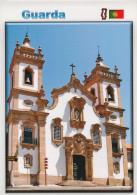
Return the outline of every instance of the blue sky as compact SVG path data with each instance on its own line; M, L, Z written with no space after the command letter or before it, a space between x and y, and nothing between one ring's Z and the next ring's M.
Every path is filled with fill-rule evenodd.
M10 84L8 71L10 66L10 64L16 44L17 40L19 41L20 45L22 45L28 28L28 34L30 41L30 45L36 49L36 53L39 46L40 45L42 49L42 54L44 54L44 58L45 62L43 68L43 85L46 93L45 98L49 100L49 105L53 104L52 103L51 92L54 88L59 88L65 85L70 81L71 69L70 64L74 64L76 66L74 70L77 78L83 83L85 71L90 76L91 71L96 65L95 61L97 57L98 51L98 44L100 47L100 54L103 59L104 64L110 67L110 71L114 71L114 66L117 65L120 76L122 80L121 85L121 91L122 105L125 110L124 114L124 118L125 126L130 128L127 132L127 143L131 143L132 121L132 52L132 22L77 22L71 23L67 23L6 23L6 99L8 99L9 93L9 86Z

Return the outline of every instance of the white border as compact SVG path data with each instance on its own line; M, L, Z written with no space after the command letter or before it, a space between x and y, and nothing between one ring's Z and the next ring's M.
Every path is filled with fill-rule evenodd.
M133 21L133 35L134 37L133 42L134 54L133 59L134 69L133 73L134 77L134 116L136 116L137 100L137 92L136 94L137 79L136 75L137 71L137 64L136 66L137 60L137 0L118 0L112 1L114 0L109 1L97 0L89 0L85 1L81 0L75 0L72 4L72 0L68 1L58 0L53 0L49 1L41 0L40 1L36 0L15 0L16 1L8 0L0 1L0 35L1 39L0 44L0 79L1 77L0 86L1 90L0 91L0 194L5 194L5 135L5 22L27 22L31 21L38 22L61 21L60 19L54 20L50 19L42 20L37 20L29 19L31 20L26 20L22 18L22 11L26 9L32 11L52 11L57 10L62 11L66 13L66 19L62 21L101 21L102 21L100 16L101 12L101 8L114 9L125 9L125 19L121 21ZM136 187L136 175L135 177L136 169L136 162L137 144L135 140L137 139L136 133L137 121L135 117L134 124L134 178L135 176L134 183L134 195L137 192ZM106 22L107 21L112 21L107 18ZM32 2L33 1L33 5Z

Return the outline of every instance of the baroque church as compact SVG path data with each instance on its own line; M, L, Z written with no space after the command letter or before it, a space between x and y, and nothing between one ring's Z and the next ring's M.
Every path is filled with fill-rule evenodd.
M124 126L123 114L124 110L121 103L120 86L121 79L118 73L118 69L115 65L114 72L111 72L107 66L103 64L103 60L99 53L95 65L90 76L84 75L84 85L81 84L73 70L74 66L72 63L72 74L68 78L69 82L61 88L55 89L51 92L53 100L52 106L48 106L48 101L44 97L44 91L42 81L42 71L44 63L41 46L37 53L30 45L30 41L27 34L21 46L18 41L12 58L9 71L10 75L10 94L8 100L9 106L9 110L7 118L8 128L8 156L17 156L18 161L8 161L9 180L11 185L22 185L29 184L45 185L45 177L48 184L57 184L68 180L93 181L112 186L119 185L130 185L130 179L128 176L126 138L126 131L128 128ZM45 171L45 158L47 159L48 165Z

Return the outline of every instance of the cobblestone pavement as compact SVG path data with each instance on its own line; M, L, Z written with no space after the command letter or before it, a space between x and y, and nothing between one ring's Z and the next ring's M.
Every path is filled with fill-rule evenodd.
M60 191L64 192L62 191L74 191L72 192L79 191L92 191L90 192L97 191L95 192L100 191L114 191L118 192L119 191L123 191L128 192L128 191L132 192L132 187L130 186L111 186L103 187L99 186L95 187L84 187L68 186L64 186L52 185L48 185L46 186L22 186L8 187L6 188L6 192L20 192L18 191L31 192L29 191L34 192L34 191L39 192L44 192L48 191L48 192L52 191L53 192Z

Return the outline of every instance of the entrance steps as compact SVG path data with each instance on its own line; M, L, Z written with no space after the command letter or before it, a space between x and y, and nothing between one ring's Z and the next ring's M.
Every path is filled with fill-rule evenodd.
M73 180L66 180L62 182L57 184L57 185L64 186L75 186L79 187L77 186L82 187L95 187L99 186L106 187L108 186L102 183L91 181L87 181Z

